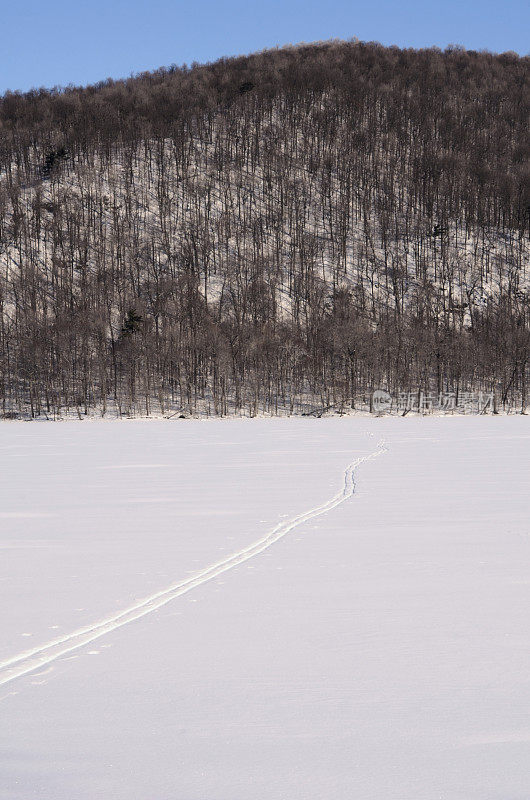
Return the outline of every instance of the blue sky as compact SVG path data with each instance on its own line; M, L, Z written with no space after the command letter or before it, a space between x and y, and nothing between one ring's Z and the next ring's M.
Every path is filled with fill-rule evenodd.
M0 7L0 92L46 86L92 83L110 77L117 78L159 66L214 60L223 55L241 54L279 45L333 38L375 40L387 45L418 47L456 43L471 49L510 50L526 55L530 50L530 3L526 0L441 0L404 0L400 3L389 0L321 0L289 0L254 3L241 0L102 0L21 0L17 3L2 0Z

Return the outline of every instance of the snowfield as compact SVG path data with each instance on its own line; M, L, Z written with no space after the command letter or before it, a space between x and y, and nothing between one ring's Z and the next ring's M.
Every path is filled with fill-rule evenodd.
M0 608L0 800L240 800L524 800L530 792L530 605L529 422L522 417L491 417L113 421L5 423L0 427Z

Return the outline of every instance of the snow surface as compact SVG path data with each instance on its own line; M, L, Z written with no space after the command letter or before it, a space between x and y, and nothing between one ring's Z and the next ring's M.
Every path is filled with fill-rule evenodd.
M5 800L288 800L327 798L370 800L524 800L530 789L530 529L528 501L530 425L525 417L384 418L4 423L0 428L0 608L0 799Z

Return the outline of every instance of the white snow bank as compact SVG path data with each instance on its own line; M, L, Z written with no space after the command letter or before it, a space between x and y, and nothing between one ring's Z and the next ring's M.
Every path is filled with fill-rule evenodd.
M27 424L1 427L0 454L4 468L0 497L0 603L9 613L2 618L0 662L101 620L253 544L280 523L324 504L342 490L347 464L376 452L382 437L388 451L356 468L354 494L317 517L308 518L267 549L154 611L52 661L37 671L0 685L1 800L91 800L248 799L346 798L404 800L524 797L528 789L529 689L527 668L530 546L527 497L530 431L527 418L363 419Z

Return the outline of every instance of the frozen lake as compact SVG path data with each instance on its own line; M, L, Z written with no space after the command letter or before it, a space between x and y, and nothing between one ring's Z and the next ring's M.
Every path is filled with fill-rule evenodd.
M7 423L0 426L0 774L0 800L421 800L524 800L530 785L530 513L530 426L526 417L458 417L450 418L389 418Z

